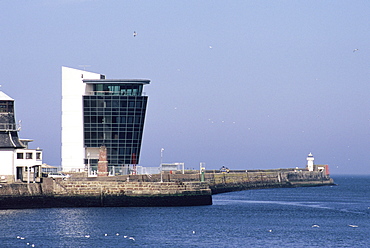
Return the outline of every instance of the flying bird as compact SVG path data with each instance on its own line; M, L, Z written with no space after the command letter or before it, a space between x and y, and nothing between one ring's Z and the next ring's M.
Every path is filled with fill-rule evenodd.
M355 52L359 50L360 49L354 49L353 52Z
M135 31L134 30L133 36L136 37L137 36L137 32Z

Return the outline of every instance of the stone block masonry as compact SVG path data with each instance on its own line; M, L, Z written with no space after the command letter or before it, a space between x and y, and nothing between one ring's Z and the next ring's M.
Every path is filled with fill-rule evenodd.
M307 187L317 186L334 185L333 180L329 176L322 172L294 171L289 171L271 170L269 171L241 172L237 173L219 174L213 174L213 177L208 178L210 187L213 194L252 189L271 188L302 187L309 186Z
M193 182L162 182L164 183L156 182L126 182L104 181L97 180L95 181L67 181L59 180L53 182L59 186L55 187L54 193L58 195L101 195L99 194L111 195L144 196L152 196L175 195L192 195L199 194L206 195L211 193L207 183Z
M91 178L75 175L67 180L47 178L43 178L43 183L22 183L0 183L0 209L33 208L58 207L122 207L145 206L185 206L212 205L212 194L251 189L313 186L334 185L333 180L323 172L317 172L286 170L261 170L259 171L236 171L228 173L206 173L202 182L199 174L163 174L164 182L159 182L161 175L153 175L149 177L142 175L137 175L110 177L99 177Z
M207 183L195 182L130 182L108 181L98 179L93 181L66 180L45 178L44 182L39 184L7 184L0 186L0 209L34 208L51 207L107 207L150 206L181 206L212 205L211 191Z
M235 171L230 171L230 173L216 173L216 171L207 171L204 176L204 181L207 182L213 194L235 191L244 190L266 188L299 187L308 186L316 186L333 185L334 183L330 176L325 174L324 172L315 171L313 172L304 170L288 169L276 169L272 170ZM198 173L177 174L163 173L163 180L167 182L197 182L201 181L201 175ZM129 175L129 181L139 181L143 182L156 181L160 181L160 175L153 175L149 178L144 175ZM127 178L122 178L122 180L127 180Z

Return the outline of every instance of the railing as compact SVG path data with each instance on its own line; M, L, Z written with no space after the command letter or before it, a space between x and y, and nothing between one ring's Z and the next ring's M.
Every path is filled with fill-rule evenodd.
M16 124L2 123L0 123L0 130L2 131L6 130L4 131L17 131L18 128Z
M89 91L85 93L87 94L85 95L114 95L131 96L146 96L146 94L147 93L143 92L140 94L134 93L130 93L119 91Z

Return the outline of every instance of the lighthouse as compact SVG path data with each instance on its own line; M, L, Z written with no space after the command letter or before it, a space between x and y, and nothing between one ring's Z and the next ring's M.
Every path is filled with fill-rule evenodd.
M24 148L23 144L19 140L18 135L18 131L17 126L15 122L14 107L14 100L0 90L0 149L9 149Z
M0 90L0 183L12 183L16 181L23 182L33 182L40 181L41 176L42 154L42 150L38 148L36 149L29 149L27 144L33 140L29 139L21 139L17 136L20 129L15 120L14 100L3 92Z
M307 165L308 171L314 171L314 158L312 154L313 153L309 153L307 159Z

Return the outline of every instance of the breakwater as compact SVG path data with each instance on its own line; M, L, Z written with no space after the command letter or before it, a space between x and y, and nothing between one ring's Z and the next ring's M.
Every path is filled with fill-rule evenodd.
M0 209L34 208L49 207L116 207L149 206L179 206L202 205L212 205L211 191L207 183L195 182L186 182L182 183L178 182L123 182L119 180L98 180L102 178L92 178L93 180L68 180L45 178L42 183L34 183L26 184L18 183L1 185L0 190Z
M212 194L243 190L267 188L276 188L333 185L333 180L327 175L322 172L315 172L288 170L262 170L260 171L233 171L229 173L219 173L212 171L208 171L202 175L193 171L189 171L184 174L166 173L162 175L133 175L110 177L87 177L83 174L75 174L67 180L47 178L43 178L41 183L16 183L0 185L0 209L34 208L49 207L119 207L142 206L181 206L212 205Z
M274 188L308 187L319 186L333 185L334 181L329 176L322 172L296 171L284 171L273 170L269 171L264 171L222 174L214 174L209 179L208 177L210 187L213 194L253 189Z

